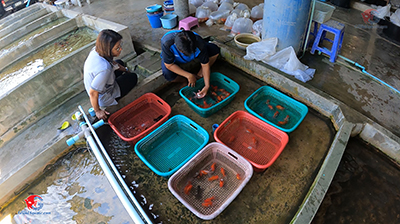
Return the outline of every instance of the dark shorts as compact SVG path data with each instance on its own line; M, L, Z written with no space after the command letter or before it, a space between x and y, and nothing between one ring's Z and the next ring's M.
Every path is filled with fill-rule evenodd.
M161 64L163 75L167 81L172 81L179 75L167 69L163 60L161 60ZM220 48L216 45L212 43L207 43L207 48L208 56L211 57L212 57L220 53Z
M123 72L118 70L114 71L114 72L116 76L116 83L117 81L119 88L120 86L120 93L121 91L120 97L116 98L116 101L118 101L123 97L129 93L136 85L138 81L136 73L130 72ZM125 66L125 63L120 60L117 60L118 63L124 66Z

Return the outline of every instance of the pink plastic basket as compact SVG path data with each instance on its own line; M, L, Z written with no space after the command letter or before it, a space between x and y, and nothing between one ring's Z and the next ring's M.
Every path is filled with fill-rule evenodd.
M168 181L168 187L174 196L192 212L201 219L208 220L212 219L219 215L235 198L240 192L251 178L253 171L251 164L244 158L237 153L220 143L213 142L204 147L200 152L176 172ZM215 171L202 176L198 176L199 171L204 170L210 170L212 163L215 163ZM213 197L212 204L209 208L202 205L205 199ZM193 187L187 195L184 190L187 185L190 180ZM212 181L207 180L211 177L218 175L219 179ZM222 177L224 184L220 188L220 180ZM225 170L225 176L222 175L221 168Z

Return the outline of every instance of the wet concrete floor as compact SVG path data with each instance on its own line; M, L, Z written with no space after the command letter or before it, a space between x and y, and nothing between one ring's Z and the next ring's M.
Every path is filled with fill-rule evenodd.
M307 52L301 61L310 67L317 69L313 79L306 83L330 95L383 126L396 135L400 137L400 131L399 127L400 121L399 111L400 99L400 94L371 79L367 74L361 72L361 70L339 58L336 63L330 63L327 57ZM353 9L345 9L337 6L331 18L345 24L345 31L343 43L340 55L360 64L366 68L366 71L391 86L400 91L400 46L382 35L382 27L377 24L366 24L363 20L360 11ZM348 119L353 122L360 122L356 120Z
M400 186L400 167L395 165L379 152L357 138L351 138L342 159L331 185L312 223L315 224L325 224L364 223L400 223Z
M209 223L287 223L292 219L313 181L332 142L334 130L329 120L322 117L315 112L311 110L296 130L289 134L289 143L274 164L264 172L254 174L250 181L239 195L226 210ZM135 154L133 147L124 142L108 127L99 128L99 136L126 182L143 206L157 222L170 223L198 223L203 222L181 204L169 191L167 185L168 180L152 172ZM193 112L179 94L179 84L166 86L154 92L168 102L172 108L172 115L182 114L188 117L207 130L211 134L213 123L220 123L232 113L238 110L245 110L243 101L264 83L249 76L222 61L217 61L212 70L224 74L240 84L240 90L233 101L216 113L207 118L203 118ZM209 141L214 141L212 135Z
M386 87L377 83L355 69L349 68L348 64L343 65L341 62L331 63L326 56L311 55L307 53L301 61L310 67L316 69L315 77L304 85L309 84L319 90L331 95L348 106L370 118L396 135L400 136L399 95L389 91ZM340 54L366 67L367 71L400 91L400 63L400 46L381 35L381 28L376 24L371 25L365 24L361 15L361 11L336 7L331 18L345 24L345 31L342 49ZM149 5L163 3L159 0L138 0L133 2L128 0L120 0L117 5L113 1L95 0L89 5L85 4L82 8L73 6L72 10L96 16L128 26L135 45L160 51L160 39L169 30L161 28L151 29L144 8ZM214 25L209 27L202 23L199 28L193 30L204 37L211 36L230 41L233 37L228 37L229 32L221 30L222 25ZM240 0L236 2L246 3L250 8L264 2L263 0ZM364 122L355 119L349 122Z

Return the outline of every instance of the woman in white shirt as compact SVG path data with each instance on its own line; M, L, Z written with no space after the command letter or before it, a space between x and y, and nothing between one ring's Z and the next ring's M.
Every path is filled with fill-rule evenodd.
M129 72L127 68L121 60L114 61L114 57L118 57L122 50L122 36L115 31L106 29L101 31L98 36L94 47L87 58L84 65L84 82L85 88L89 96L91 104L95 111L97 118L106 120L109 113L104 109L109 106L116 105L118 100L124 96L137 84L138 78L136 74Z

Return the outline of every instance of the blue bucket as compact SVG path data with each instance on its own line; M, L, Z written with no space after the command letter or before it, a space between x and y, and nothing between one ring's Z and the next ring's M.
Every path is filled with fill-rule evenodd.
M145 8L147 13L155 13L162 10L162 6L157 4L151 6L149 6Z
M160 28L162 26L160 18L163 16L163 12L159 12L161 13L151 14L147 13L147 16L149 20L150 24L152 28Z
M173 14L167 14L165 15L160 18L163 28L167 29L171 29L175 27L176 27L177 23L177 15Z

